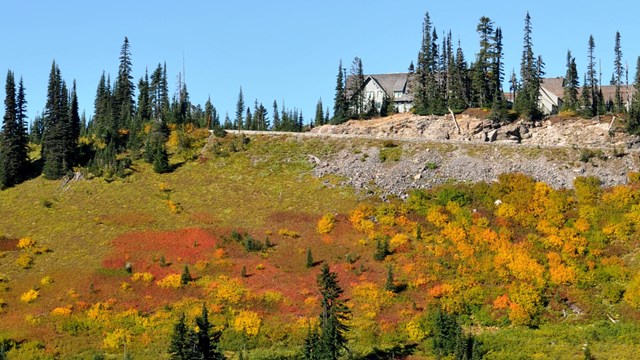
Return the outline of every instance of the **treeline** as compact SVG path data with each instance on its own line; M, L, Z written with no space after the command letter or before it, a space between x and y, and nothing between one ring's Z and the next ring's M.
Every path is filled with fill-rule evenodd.
M520 117L536 120L541 118L542 114L538 104L541 83L545 74L545 64L541 55L535 55L532 36L533 30L531 18L528 12L524 20L523 45L519 74L513 71L508 78L509 90L503 89L504 75L504 54L502 29L486 16L481 17L476 28L479 38L479 50L473 62L467 63L460 41L454 44L451 31L439 33L427 12L423 21L421 42L416 62L409 65L410 92L413 97L413 112L422 115L433 114L442 115L450 110L456 112L471 108L481 108L490 109L489 118L497 122L510 120ZM626 114L629 132L640 133L640 100L635 96L630 104L625 103L622 87L629 84L622 58L621 35L616 31L615 38L613 70L610 85L615 86L614 99L605 98L602 91L602 82L596 70L595 43L594 37L589 35L587 67L581 86L575 59L569 50L567 54L566 72L563 85L564 91L563 104L560 110L570 115L579 115L588 118L609 113ZM378 105L366 99L361 89L365 81L362 60L356 56L348 74L341 61L338 70L335 95L333 123L339 124L349 119L385 116L394 112L393 95L386 96L382 104ZM639 75L635 75L635 92L640 89ZM636 72L640 74L640 56Z
M142 158L153 165L155 171L161 173L171 171L166 143L172 130L179 131L196 128L213 130L216 134L225 129L256 130L301 131L305 128L302 110L285 108L283 101L280 111L275 100L271 117L266 107L256 99L253 106L245 106L241 88L238 100L236 116L230 120L228 113L221 123L219 113L209 98L203 106L192 103L183 76L179 73L176 92L170 98L166 63L159 63L152 71L148 71L134 84L130 41L125 37L120 51L118 72L113 82L109 74L103 72L96 89L93 114L88 120L85 113L80 116L75 81L69 90L57 63L53 62L48 82L47 99L43 113L34 118L29 129L27 124L25 89L21 78L17 87L13 72L9 70L6 80L5 112L0 139L0 188L10 187L24 180L31 174L38 176L41 172L48 179L58 179L73 172L74 168L83 167L96 176L123 176L133 160ZM29 143L40 147L40 160L32 162L29 156Z

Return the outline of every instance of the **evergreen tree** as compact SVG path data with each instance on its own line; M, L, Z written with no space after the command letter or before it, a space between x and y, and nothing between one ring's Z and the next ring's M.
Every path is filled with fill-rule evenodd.
M166 73L166 62L163 66L160 62L152 74L150 80L150 100L152 104L152 117L157 120L162 119L166 121L167 119L170 107L168 85Z
M24 178L28 163L28 140L26 132L26 103L23 83L21 78L17 93L13 71L8 70L5 89L5 110L0 138L0 188L6 188L17 184Z
M192 281L193 280L191 275L189 269L188 265L185 264L183 271L181 275L181 285L186 285Z
M563 81L563 95L564 93L562 110L576 111L579 107L578 98L578 93L579 81L575 59L572 55L570 50L567 53L567 64L566 62L567 69L565 77Z
M248 108L247 106L245 118L245 122L243 126L244 129L251 130L255 130L254 127L252 114L249 106Z
M75 145L80 137L81 127L81 122L79 114L79 108L77 94L76 81L74 80L73 82L69 110L70 111L69 116L71 133L70 135L72 140Z
M320 273L317 278L317 282L322 298L321 304L322 310L320 317L320 335L318 343L318 349L319 359L326 360L337 360L342 350L346 348L347 341L345 334L348 330L346 323L349 317L350 312L341 296L343 292L337 281L337 274L330 271L329 266L325 263L322 268Z
M391 265L389 265L387 270L387 275L385 283L384 288L387 291L395 292L397 289L395 282L393 273L393 269Z
M516 109L523 115L535 120L541 115L538 105L538 101L541 81L540 72L541 68L537 61L533 51L533 45L531 36L532 32L531 19L528 11L525 17L524 37L524 41L520 72L521 78L521 83L519 91L516 95L515 102Z
M174 325L173 330L171 337L170 344L168 351L171 359L180 360L187 359L191 359L192 353L192 348L190 345L188 337L190 331L187 326L184 313L181 313L178 320Z
M145 76L141 78L138 83L138 106L136 116L136 128L142 124L152 119L153 105L151 99L151 89L149 80L148 71L145 71Z
M598 112L598 84L596 68L594 50L595 52L595 43L594 39L592 35L590 35L588 45L588 59L587 74L585 80L585 82L589 90L589 95L590 103L585 113L586 117L591 117L595 116Z
M316 327L312 328L310 323L308 329L307 335L304 342L303 355L303 360L318 360L323 359L322 355L320 352L321 350L320 335Z
M308 248L306 254L306 262L305 264L306 268L312 268L314 265L314 261L311 250L312 249Z
M94 102L94 112L92 128L92 132L101 138L105 140L106 143L110 142L110 139L115 138L117 133L117 126L114 121L113 115L112 96L109 82L104 72L103 72L99 81Z
M324 125L324 117L322 99L319 99L316 106L316 110L315 114L314 125L316 127Z
M450 91L448 103L451 108L459 110L465 109L469 106L470 98L469 89L468 68L460 42L459 40L454 61L453 62L450 79Z
M205 104L204 117L205 123L200 126L209 129L216 129L221 127L219 116L217 110L213 105L211 101L210 96Z
M476 104L480 107L488 107L492 103L494 93L492 90L493 83L490 77L492 70L492 62L493 44L492 40L494 36L494 23L488 17L482 16L476 30L480 37L480 48L473 67L473 91Z
M498 121L505 119L507 115L507 105L504 99L502 84L504 75L504 72L502 60L503 54L502 35L502 31L499 26L495 31L493 39L493 48L491 64L491 74L490 78L491 90L493 92L492 99L492 110L490 116L491 120Z
M619 30L617 31L615 37L614 56L615 54L614 67L614 77L615 93L615 97L614 101L615 109L618 113L624 111L623 101L621 91L622 77L624 71L622 61L621 38Z
M351 110L351 118L361 118L364 116L365 108L365 94L363 90L364 82L365 81L362 60L358 57L354 57L350 71L350 81L347 81L348 86L347 93L350 97L350 102L349 107Z
M244 102L242 88L241 86L240 89L236 106L235 128L238 130L242 130L244 127L243 122Z
M114 87L113 102L114 100L114 116L117 129L130 129L133 122L135 113L135 102L134 98L135 92L135 86L133 82L130 46L127 36L125 37L121 49L119 58L120 62L119 66L118 75Z
M29 141L30 141L36 144L41 144L43 139L44 129L44 117L37 113L31 125L29 132Z
M203 303L202 314L195 319L195 324L198 329L197 331L187 326L184 314L181 314L173 330L168 351L171 359L178 360L194 360L198 359L217 360L221 360L226 359L217 346L221 335L217 332L213 333L211 324L208 319L208 310Z
M627 116L627 131L631 134L640 135L640 55L637 59L636 68L636 75L634 81L634 94L630 110Z
M277 101L275 100L274 99L273 106L273 120L272 129L275 131L279 131L281 128L281 124L280 115L278 109Z
M73 138L73 132L70 119L67 87L61 76L59 69L54 60L49 78L47 100L45 107L44 124L44 131L43 142L41 151L44 162L44 176L48 179L58 179L70 171L73 165L73 159L77 143L77 138Z
M343 70L342 65L342 61L340 61L338 69L338 74L336 79L336 83L334 103L334 116L332 120L332 124L340 124L348 119L349 105L346 97L345 82Z
M170 171L169 159L166 147L166 142L169 134L169 130L162 120L154 120L151 130L146 139L144 157L147 162L153 164L153 168L156 173L165 173Z

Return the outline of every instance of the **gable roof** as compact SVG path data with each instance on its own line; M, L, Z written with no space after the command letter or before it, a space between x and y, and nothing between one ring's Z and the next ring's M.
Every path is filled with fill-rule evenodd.
M554 78L542 78L541 87L561 99L564 97L563 77L558 77ZM602 91L604 101L614 101L616 86L614 85L603 85L598 88ZM622 97L623 103L627 104L630 100L635 91L633 85L621 85L620 90ZM578 91L580 94L581 90L579 87Z
M413 101L413 96L409 91L409 84L412 77L410 73L394 73L390 74L377 74L365 75L365 80L364 84L371 80L375 81L386 94L387 96L392 97L396 92L400 92L403 94L399 97L395 97L395 101L405 102L409 102ZM347 76L347 82L346 86L347 90L347 95L350 97L355 92L353 88L353 83L355 79L353 75Z

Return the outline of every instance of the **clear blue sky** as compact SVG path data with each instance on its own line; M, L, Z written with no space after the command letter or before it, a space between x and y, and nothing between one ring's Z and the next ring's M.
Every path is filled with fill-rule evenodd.
M596 44L596 58L601 61L603 83L608 83L612 72L614 37L617 30L621 32L624 59L629 65L630 80L634 78L636 60L640 53L638 12L640 5L637 1L623 0L610 3L578 1L421 1L414 0L322 1L129 1L117 0L98 2L82 0L66 1L30 0L5 2L0 26L3 53L0 57L0 94L4 100L4 81L8 68L23 77L26 88L30 119L44 108L48 75L53 59L57 62L67 83L77 80L80 106L91 117L96 88L103 69L114 78L117 73L119 51L125 35L130 39L135 83L143 75L146 67L152 69L160 62L167 62L171 93L175 90L175 80L184 63L188 89L193 103L203 105L209 95L223 118L226 111L233 119L239 87L243 88L246 103L252 105L255 98L269 109L274 99L290 108L296 107L302 110L307 122L314 114L316 101L321 97L325 107L332 108L338 61L342 59L347 69L355 56L362 57L365 73L404 72L417 55L420 42L422 20L427 10L438 32L452 30L454 40L460 39L467 61L472 61L478 48L478 37L475 31L480 16L487 16L503 29L506 77L513 69L518 70L521 55L524 17L528 10L532 18L534 52L544 57L547 76L564 76L566 51L570 49L576 58L581 81L586 68L588 36L593 33Z

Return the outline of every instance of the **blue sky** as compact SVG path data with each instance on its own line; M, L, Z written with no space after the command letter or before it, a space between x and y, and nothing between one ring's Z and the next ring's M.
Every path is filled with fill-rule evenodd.
M23 78L27 90L28 110L31 119L44 108L48 75L52 60L57 61L66 82L77 81L80 106L91 117L96 88L102 71L116 77L119 51L125 36L130 39L135 83L143 75L146 67L151 70L160 62L166 61L171 93L175 88L177 75L185 64L187 86L193 103L204 104L209 95L223 118L226 111L233 117L239 89L242 85L247 105L257 99L270 109L273 101L303 110L306 122L314 115L316 102L321 97L325 107L332 108L338 62L342 60L347 69L355 56L362 58L365 73L403 72L416 57L420 43L422 19L427 10L438 32L451 30L455 40L460 39L467 61L472 61L478 48L478 37L475 31L480 16L487 16L503 29L505 54L505 72L518 71L521 54L524 16L528 10L532 18L534 51L545 59L547 76L564 76L566 51L570 49L576 58L581 80L586 68L588 36L593 33L596 44L596 58L601 61L603 83L608 83L612 72L614 38L616 30L621 32L624 61L628 62L630 82L634 78L636 59L640 54L639 27L636 19L640 4L627 0L612 3L573 1L405 1L374 0L364 1L183 1L179 2L159 0L151 2L114 0L106 2L33 0L5 3L0 28L3 52L0 58L0 94L4 100L4 80L8 68Z

